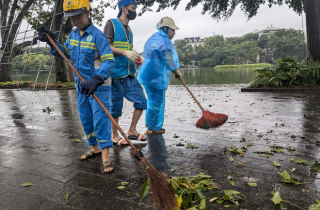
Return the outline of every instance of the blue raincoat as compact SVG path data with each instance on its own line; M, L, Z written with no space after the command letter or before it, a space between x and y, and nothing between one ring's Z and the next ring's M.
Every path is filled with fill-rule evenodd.
M145 45L143 54L144 62L142 66L140 67L138 75L138 81L143 85L152 87L158 89L167 89L170 81L171 71L175 71L180 67L178 55L176 51L172 42L166 33L159 29L159 32L155 33L149 38Z
M151 36L148 40L145 45L143 54L144 62L142 66L140 67L138 75L138 81L143 84L147 94L148 98L147 104L146 119L146 125L149 131L161 131L163 126L164 119L165 105L165 92L168 86L170 81L171 71L175 71L180 67L178 55L176 51L172 42L166 33L159 29L159 31Z

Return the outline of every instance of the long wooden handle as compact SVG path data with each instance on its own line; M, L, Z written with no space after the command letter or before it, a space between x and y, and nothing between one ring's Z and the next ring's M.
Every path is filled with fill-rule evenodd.
M136 150L136 148L132 143L112 116L100 100L96 95L96 94L92 93L93 96L101 107L111 120L113 124L114 124L121 134L125 139L133 150ZM58 52L62 58L66 61L68 65L76 74L80 79L82 82L86 82L85 81L78 71L77 71L71 63L60 49L56 44L47 33L46 35L47 37L50 42L53 46Z
M181 77L179 79L187 90L198 105L202 111L206 111L205 110L200 103L196 98L189 88L187 86L184 81L183 81Z

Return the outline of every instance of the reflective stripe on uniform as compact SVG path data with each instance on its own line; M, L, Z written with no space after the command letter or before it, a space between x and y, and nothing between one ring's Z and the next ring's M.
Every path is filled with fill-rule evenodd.
M95 43L85 42L81 42L80 45L81 48L87 48L91 49L96 50L97 48Z
M77 46L79 45L79 41L72 39L70 39L70 45Z
M100 58L102 62L106 61L107 60L113 60L114 59L114 55L112 54L106 54L100 57Z
M116 48L121 49L132 50L133 46L133 45L127 42L116 41L111 44Z
M90 133L92 134L86 135L87 138L95 137L95 132Z
M109 142L106 140L98 140L97 138L97 142Z

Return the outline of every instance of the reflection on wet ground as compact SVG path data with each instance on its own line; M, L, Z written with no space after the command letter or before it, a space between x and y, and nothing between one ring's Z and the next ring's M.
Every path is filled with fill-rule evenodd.
M226 189L240 191L248 198L248 202L241 201L240 206L244 209L260 210L280 209L271 202L272 192L281 188L281 198L307 210L315 198L320 199L320 176L315 172L310 170L310 163L319 158L320 110L319 106L320 98L318 92L280 93L240 93L240 85L214 85L210 86L194 86L190 87L203 106L210 111L229 114L229 121L219 129L209 130L198 130L194 125L202 113L182 86L170 86L167 92L167 102L164 127L167 133L150 135L147 142L132 142L140 148L147 159L161 172L165 172L170 176L190 176L204 170L222 187L219 193ZM101 156L85 161L78 160L82 153L88 149L76 107L75 91L30 91L0 90L0 209L145 209L152 209L148 199L144 199L140 202L138 195L147 176L141 165L131 154L131 149L127 146L115 146L110 150L116 169L115 173L105 176L101 166ZM298 186L280 184L281 178L277 173L283 170L289 171L294 169L294 174L301 177L303 184ZM132 114L132 105L126 101L120 123L125 132L128 130ZM243 155L229 154L224 149L231 146L246 147L247 151ZM272 155L268 158L259 156L271 150L272 145L283 146L283 151ZM297 164L291 161L298 158L308 160L308 165ZM139 123L139 132L145 132L144 114ZM26 188L20 187L25 181L37 184ZM257 181L257 187L248 186L248 179ZM122 182L130 182L124 190L118 190ZM233 175L234 187L230 185L227 176ZM208 209L223 209L224 205L212 206ZM274 167L270 159L279 163L282 167ZM300 209L293 205L287 204L288 209ZM198 148L192 149L187 146L192 144ZM230 163L230 157L235 161ZM70 195L65 199L66 194Z

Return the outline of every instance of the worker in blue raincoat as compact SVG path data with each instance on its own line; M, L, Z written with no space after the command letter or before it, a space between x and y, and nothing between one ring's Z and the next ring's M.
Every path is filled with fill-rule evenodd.
M157 25L158 31L150 37L144 46L144 50L143 54L144 62L139 70L138 76L138 80L144 87L148 96L146 116L146 125L148 129L147 134L158 133L164 133L166 129L163 129L165 106L165 93L169 84L171 72L175 74L176 78L181 78L181 74L179 70L179 60L178 55L171 40L175 34L175 30L180 29L175 24L172 18L168 17L163 17Z
M131 102L133 102L134 109L131 123L127 133L129 140L146 141L146 137L144 134L137 132L137 124L143 112L147 107L147 101L141 85L135 77L136 69L141 63L141 58L140 54L132 50L133 48L133 34L128 22L133 20L137 17L136 8L136 1L132 0L121 0L118 2L119 12L116 18L108 20L104 28L104 32L110 44L115 57L115 69L112 75L112 101L113 105L112 110L112 115L118 123L122 113L124 97ZM124 138L120 137L116 127L112 124L112 139L115 145L123 145L128 144Z
M77 106L81 121L83 125L87 140L88 145L91 146L91 150L83 154L80 159L84 160L93 157L102 152L103 168L106 174L112 173L114 170L109 153L109 148L113 147L111 136L111 121L98 103L91 94L94 93L101 101L108 110L111 110L112 103L111 100L111 75L115 66L114 57L106 37L102 32L93 25L90 16L91 7L88 0L64 0L63 7L66 17L70 18L72 22L76 27L70 34L63 47L55 39L55 34L44 27L39 27L39 40L46 42L51 46L51 53L56 56L62 58L50 43L45 34L48 34L54 40L66 57L72 60L73 64L85 81L83 84L75 73L74 73L77 98Z

